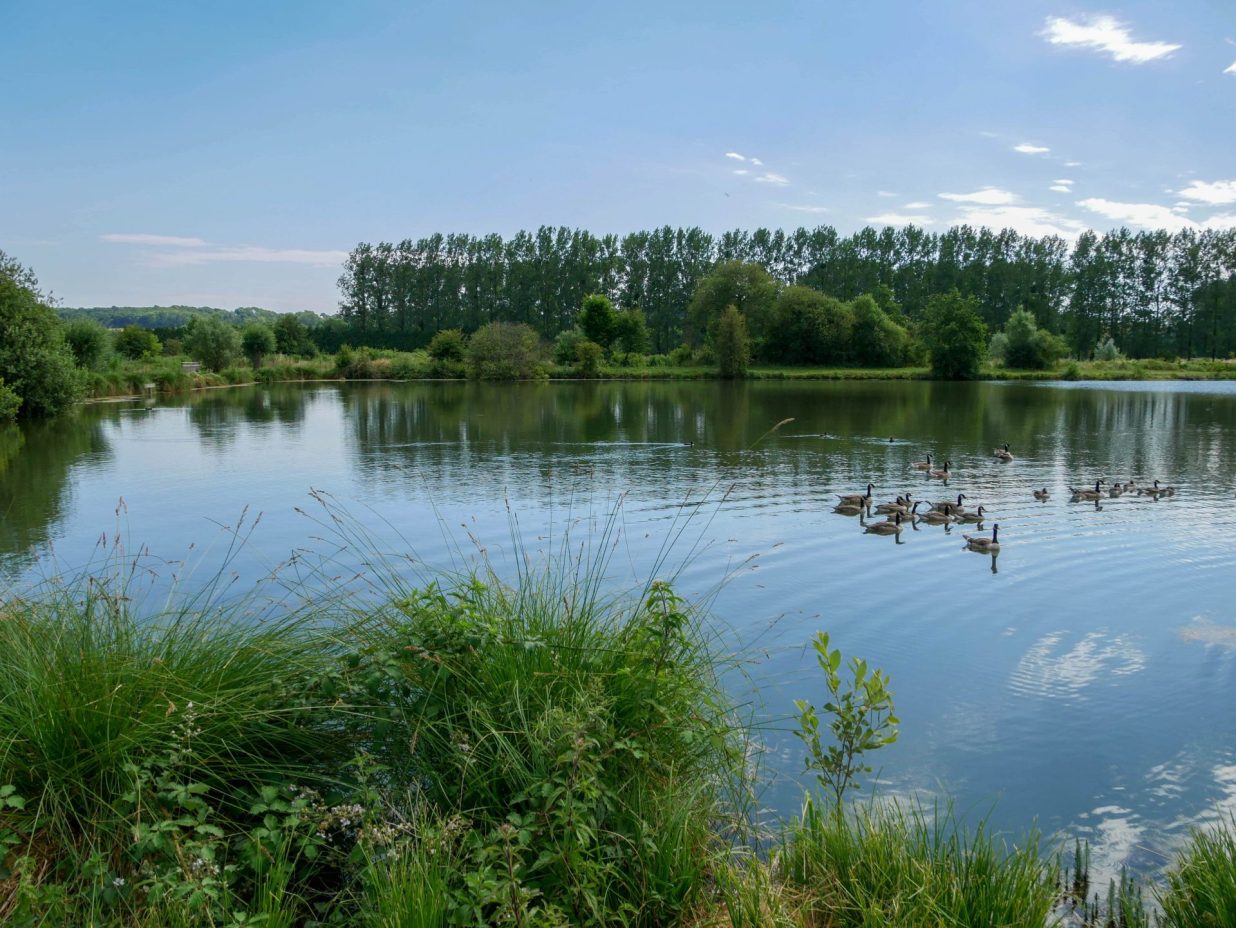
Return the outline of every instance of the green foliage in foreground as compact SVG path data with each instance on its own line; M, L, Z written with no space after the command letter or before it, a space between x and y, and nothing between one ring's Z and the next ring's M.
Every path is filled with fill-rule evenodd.
M722 846L718 831L738 826L744 755L695 616L662 584L630 608L597 599L594 577L573 574L568 581L531 581L516 590L470 580L451 590L404 591L360 614L348 603L263 622L247 608L193 600L173 612L138 620L123 584L90 582L3 604L0 643L7 658L0 670L0 919L14 925L591 924L669 925L681 922L706 892Z
M877 806L859 808L848 818L820 810L808 801L801 818L783 836L776 867L782 879L801 894L800 906L820 917L823 924L842 928L895 925L899 928L937 928L942 925L1043 928L1056 903L1056 873L1043 858L1034 839L1023 846L1009 848L981 828L969 835L950 815L935 815L929 820L922 812Z
M897 926L982 925L1042 928L1062 899L1086 896L1087 878L1069 888L1033 840L1013 848L944 816L880 805L820 809L812 801L782 830L766 860L744 843L752 785L745 752L753 733L740 724L717 679L720 668L698 616L659 582L628 604L599 597L597 567L528 573L516 589L486 577L410 591L396 582L369 605L334 592L290 613L255 599L229 606L207 595L139 619L127 580L89 580L0 604L0 921L7 925L112 928L522 925ZM1196 836L1160 897L1168 928L1229 925L1236 910L1236 827ZM839 720L856 719L856 732L885 732L845 697L885 703L857 661L843 679L840 655L823 640L818 651ZM1087 912L1127 914L1127 925L1145 924L1133 881ZM854 770L844 756L831 769Z
M1163 913L1163 928L1205 928L1236 925L1236 819L1229 819L1214 830L1196 832L1168 876L1167 890L1160 898Z

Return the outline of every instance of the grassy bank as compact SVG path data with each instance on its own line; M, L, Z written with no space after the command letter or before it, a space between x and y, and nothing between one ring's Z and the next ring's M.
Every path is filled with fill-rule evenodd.
M166 358L124 362L106 370L90 372L87 393L92 400L143 395L153 387L157 393L172 394L216 386L323 380L390 380L461 379L460 369L437 367L425 353L367 349L359 351L307 359L277 357L266 360L261 367L237 366L218 372L185 372L181 364L188 358ZM1236 379L1236 361L1172 361L1123 359L1118 361L1068 362L1050 370L1022 370L987 367L981 373L983 380L1087 380L1091 381ZM930 368L794 367L757 364L748 370L747 380L931 380ZM601 380L717 380L716 367L695 365L641 364L630 366L602 366L596 376ZM580 375L573 367L551 366L546 373L553 380L577 380Z
M750 826L758 780L749 760L760 736L718 684L726 663L714 649L703 617L659 583L626 600L602 596L596 569L574 565L529 572L515 589L485 575L409 590L396 579L374 596L325 595L300 608L202 595L139 618L129 580L91 579L4 601L0 616L0 922L20 926L363 926L524 925L741 926L996 925L1035 928L1075 910L1089 892L1078 867L1072 880L1032 837L1014 846L942 816L893 807L853 806L841 815L808 802L803 814L762 839ZM1172 872L1161 900L1168 926L1229 925L1236 908L1236 828L1198 836ZM1124 923L1136 928L1145 911L1127 902Z

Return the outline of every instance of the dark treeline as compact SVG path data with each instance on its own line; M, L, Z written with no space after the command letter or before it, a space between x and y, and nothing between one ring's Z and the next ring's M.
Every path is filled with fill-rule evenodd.
M802 284L846 301L887 287L910 321L917 320L931 296L955 289L978 298L985 323L994 331L1020 306L1032 311L1042 326L1065 337L1075 355L1086 357L1100 339L1110 337L1130 356L1226 356L1236 349L1236 231L1083 233L1074 244L1055 236L1039 238L960 225L938 234L917 227L866 229L846 237L826 225L815 229L732 231L716 237L698 228L661 229L600 237L583 230L544 227L506 239L498 235L437 234L415 241L357 245L340 278L342 318L368 344L407 348L422 346L441 328L473 330L490 321L525 322L549 338L572 326L584 296L602 292L621 307L643 309L658 353L683 342L688 305L698 280L719 261L739 260L760 263L783 284Z

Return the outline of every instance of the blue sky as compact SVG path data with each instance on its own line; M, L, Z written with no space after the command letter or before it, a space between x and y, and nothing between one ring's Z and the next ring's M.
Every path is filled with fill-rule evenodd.
M0 32L0 69L8 92L0 129L0 247L30 266L66 305L181 303L333 311L341 257L358 241L395 240L441 231L505 234L550 223L618 233L665 224L723 229L830 224L842 230L912 221L936 230L958 221L1072 236L1086 228L1204 228L1236 225L1236 1L1087 3L1076 0L911 0L800 2L517 3L251 2L7 3Z

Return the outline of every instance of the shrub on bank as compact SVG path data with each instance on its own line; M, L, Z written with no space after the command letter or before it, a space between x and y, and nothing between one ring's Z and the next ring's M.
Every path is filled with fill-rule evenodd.
M544 352L539 335L530 326L520 323L493 322L481 327L470 338L467 356L469 375L482 380L511 380L540 379L545 377Z

